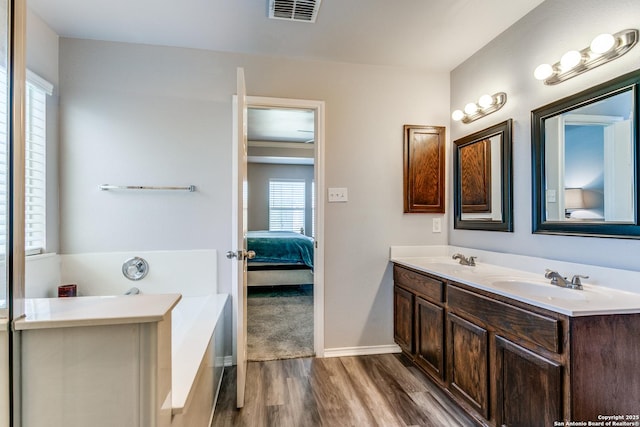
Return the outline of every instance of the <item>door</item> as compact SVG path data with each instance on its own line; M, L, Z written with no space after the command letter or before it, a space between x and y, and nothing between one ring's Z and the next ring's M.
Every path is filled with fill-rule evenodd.
M416 320L415 327L416 333L415 343L416 363L437 379L444 380L444 309L417 296L415 305L416 311Z
M447 377L450 390L463 399L480 414L488 419L489 391L488 360L488 334L487 330L451 313L448 313L448 325L447 334L448 338Z
M496 421L497 425L517 427L521 426L544 425L553 425L554 422L562 419L562 368L560 364L542 357L501 337L496 336L496 366L495 373L497 382Z
M394 338L396 343L407 353L412 354L414 350L413 345L413 331L414 319L413 315L414 309L414 295L396 285L394 288Z
M227 252L227 256L235 264L232 268L232 279L236 336L237 392L237 408L244 407L244 398L247 363L246 355L247 341L247 260L255 255L247 251L246 239L247 227L247 120L246 91L245 87L244 72L243 68L237 68L237 94L234 100L233 153L232 202L232 250Z
M635 202L634 197L634 145L632 139L633 132L631 120L623 120L604 127L604 211L605 221L634 222Z
M325 106L324 101L297 99L251 96L246 96L247 105L252 108L277 108L311 110L315 111L315 128L314 132L315 142L314 164L315 198L315 237L313 285L314 316L313 323L314 327L313 340L316 357L324 357L324 251L323 247L324 235L324 209L326 193L324 174L324 112Z

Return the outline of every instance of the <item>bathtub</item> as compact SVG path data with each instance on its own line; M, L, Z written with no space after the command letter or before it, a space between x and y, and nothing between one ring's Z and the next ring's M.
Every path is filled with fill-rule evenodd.
M190 250L185 251L148 251L70 254L60 255L50 254L28 257L25 269L25 287L28 298L49 298L57 295L57 285L61 283L77 283L79 296L122 295L133 286L139 288L142 294L180 293L183 297L171 312L171 380L171 394L161 404L164 418L166 412L170 412L170 427L209 427L222 377L222 371L225 360L230 363L231 319L230 297L226 294L217 294L217 250ZM140 256L147 260L150 267L149 273L144 279L134 282L125 278L122 273L123 261L135 256ZM122 363L137 363L127 360ZM126 298L137 298L133 295Z
M224 345L225 328L229 327L224 320L228 317L229 297L226 293L197 297L184 297L172 311L172 343L171 347L172 367L171 397L172 403L172 427L187 427L210 426L221 382L225 356Z

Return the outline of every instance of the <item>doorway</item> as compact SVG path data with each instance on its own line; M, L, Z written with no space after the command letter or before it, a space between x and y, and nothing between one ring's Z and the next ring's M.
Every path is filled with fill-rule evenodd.
M248 360L266 360L314 356L323 357L323 255L322 250L324 177L323 170L324 102L276 98L247 97L248 153L248 249L256 251L256 258L248 263L248 354Z

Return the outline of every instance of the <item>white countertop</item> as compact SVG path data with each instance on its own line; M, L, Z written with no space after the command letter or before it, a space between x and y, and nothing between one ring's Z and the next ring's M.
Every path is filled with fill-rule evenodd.
M584 290L564 289L550 284L544 276L544 270L538 273L486 263L478 259L475 267L462 265L441 251L429 253L422 251L419 256L408 256L410 251L396 251L392 249L390 258L392 262L420 271L437 275L443 278L514 299L532 305L570 316L577 316L640 313L640 293L636 293L589 283L588 279L583 281ZM467 250L463 252L465 256L474 255L473 250Z
M173 308L181 298L181 294L141 294L137 295L96 296L61 298L37 298L25 300L25 306L26 316L15 321L15 329L20 330L70 327L156 322L162 320Z

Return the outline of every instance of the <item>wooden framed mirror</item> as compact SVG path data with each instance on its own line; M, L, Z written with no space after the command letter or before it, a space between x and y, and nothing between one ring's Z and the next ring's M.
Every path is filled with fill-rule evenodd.
M625 238L640 238L640 213L638 199L640 156L638 145L640 138L638 119L640 100L639 89L640 69L532 111L532 139L533 233Z
M454 141L454 229L467 229L512 232L513 228L512 181L512 159L511 155L512 141L512 119Z

